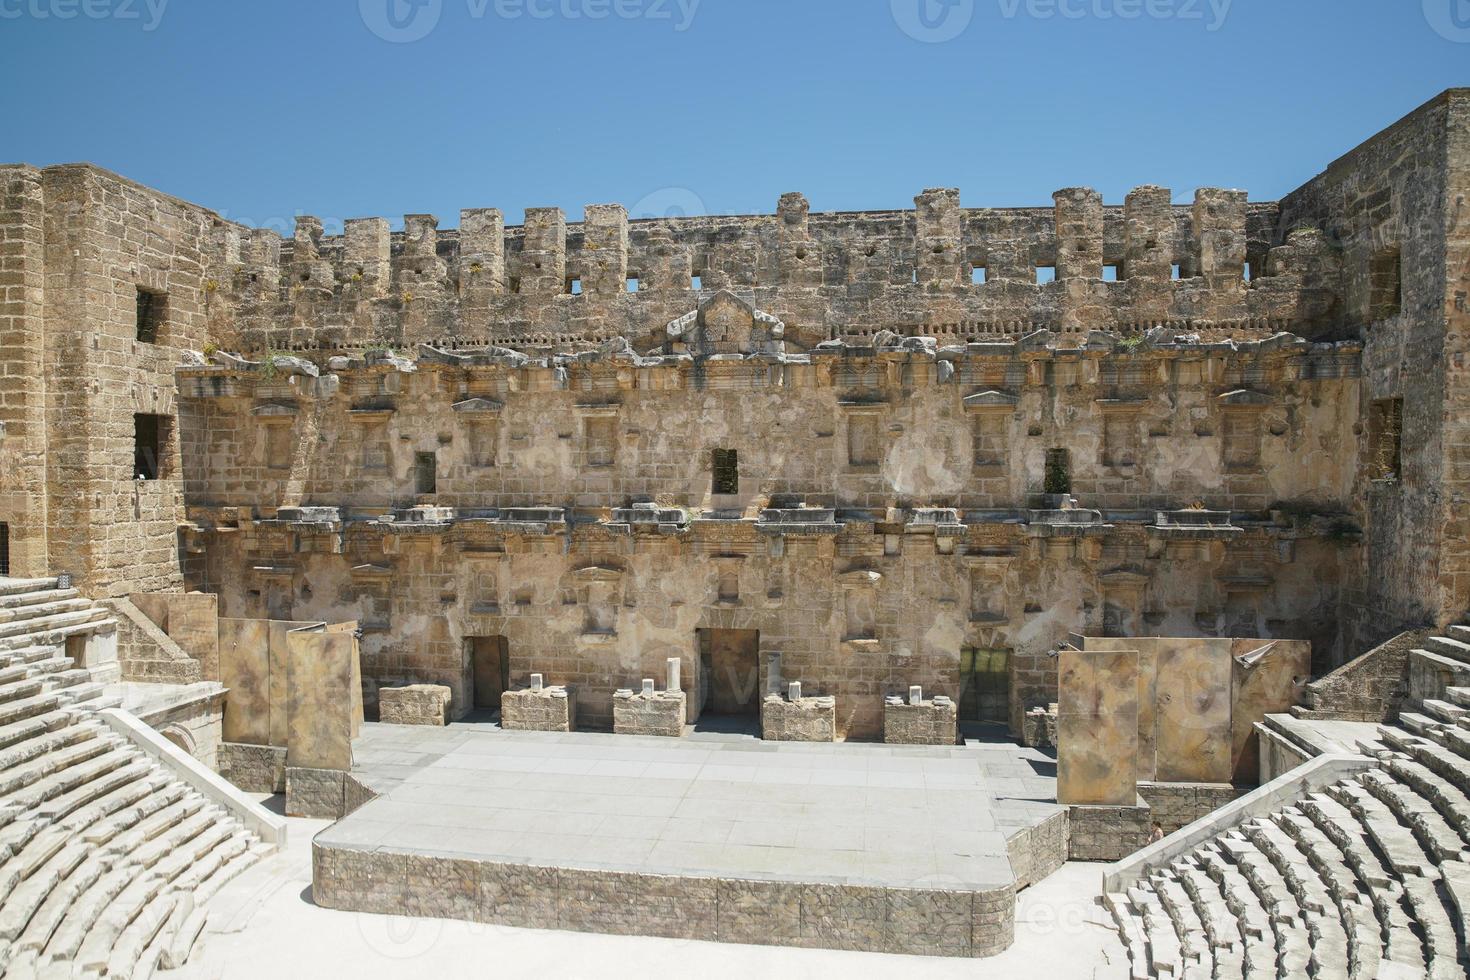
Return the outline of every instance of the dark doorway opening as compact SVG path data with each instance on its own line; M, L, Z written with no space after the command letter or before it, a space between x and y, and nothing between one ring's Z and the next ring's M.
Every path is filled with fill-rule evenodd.
M160 479L163 474L163 466L165 458L165 447L168 435L169 417L150 414L134 414L134 479L150 481Z
M466 637L465 644L470 666L471 695L470 702L477 711L498 711L501 706L501 696L509 687L509 669L508 640L505 636Z
M0 522L0 576L8 576L10 572L10 536L8 523Z
M706 629L698 631L702 670L706 686L706 711L713 714L750 716L760 714L759 632L754 630Z
M1010 725L1010 697L1009 650L966 647L961 650L960 671L961 693L959 704L959 717L962 722L1002 725Z
M430 495L437 493L437 458L434 452L417 452L415 456L415 475L416 493L420 495Z

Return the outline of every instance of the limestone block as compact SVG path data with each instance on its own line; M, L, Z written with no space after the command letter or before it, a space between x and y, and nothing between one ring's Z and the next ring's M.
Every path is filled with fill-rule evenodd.
M835 697L804 697L797 701L788 701L775 694L763 698L761 712L763 739L774 741L833 742L836 738L836 722Z
M528 686L503 693L501 697L501 727L507 730L566 732L574 731L576 719L576 689L572 687L543 687L539 691Z
M448 723L451 697L451 689L443 685L420 684L401 687L383 687L378 690L380 721L385 724L428 726L444 726Z
M345 780L347 774L343 771L288 767L285 771L286 815L292 817L301 817L338 820L343 815L346 797Z
M257 793L280 793L286 790L286 748L229 742L224 742L219 746L217 758L218 770L221 776L242 790Z
M683 691L657 692L651 695L621 689L615 694L613 704L615 733L621 734L681 737L686 720L687 698Z
M941 697L909 705L898 698L887 698L884 711L884 742L892 744L953 745L957 743L957 707L951 699Z
M1063 803L1133 805L1136 800L1136 762L1138 747L1138 702L1137 685L1138 653L1134 651L1084 651L1066 648L1060 652L1058 718L1058 801Z

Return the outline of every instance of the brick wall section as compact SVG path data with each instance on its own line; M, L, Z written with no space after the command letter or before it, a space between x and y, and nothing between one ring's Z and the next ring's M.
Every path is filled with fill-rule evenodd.
M1456 621L1470 611L1470 90L1460 89L1447 95L1445 267L1445 400L1442 407L1444 464L1441 476L1441 507L1444 525L1443 551L1438 579L1438 625Z
M1107 862L1116 861L1147 845L1152 831L1149 806L1132 807L1074 806L1069 808L1069 861Z
M1154 833L1153 824L1159 824L1164 835L1168 835L1231 802L1248 791L1224 784L1178 783L1159 783L1145 782L1138 785L1139 795L1150 805L1149 832Z

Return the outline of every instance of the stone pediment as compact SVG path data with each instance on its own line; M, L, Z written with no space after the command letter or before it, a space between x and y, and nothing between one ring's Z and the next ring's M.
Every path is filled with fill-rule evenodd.
M670 341L684 344L694 353L743 353L778 350L785 331L785 324L778 318L760 311L727 290L720 290L694 310L669 323L665 330Z

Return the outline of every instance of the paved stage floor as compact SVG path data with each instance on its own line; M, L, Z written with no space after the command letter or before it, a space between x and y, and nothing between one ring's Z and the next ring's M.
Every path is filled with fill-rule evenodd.
M738 735L697 735L676 740L593 733L558 734L503 731L492 725L462 725L441 729L367 724L355 747L357 776L382 795L317 836L322 845L598 870L907 888L984 889L1012 883L1006 838L1055 814L1055 762L1043 753L1010 743L984 742L955 747L774 743Z

